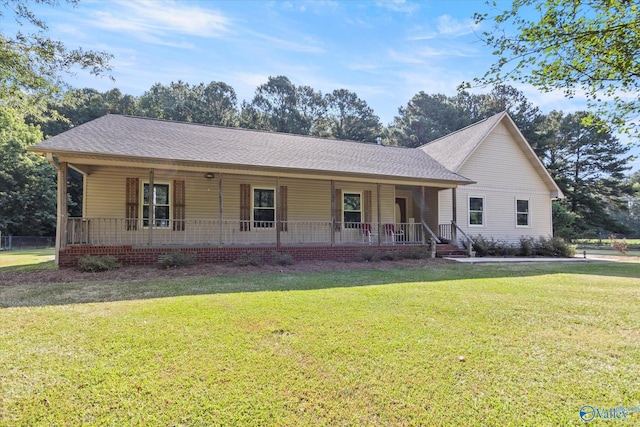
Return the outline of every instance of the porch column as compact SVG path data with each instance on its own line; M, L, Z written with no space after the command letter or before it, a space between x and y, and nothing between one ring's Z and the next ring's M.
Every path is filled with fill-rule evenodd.
M457 188L453 187L455 188L452 188L452 217L453 221L457 223Z
M219 246L223 246L223 174L221 173L219 174L218 191L219 213Z
M148 225L148 245L151 246L153 239L153 233L155 206L155 202L154 198L155 194L154 187L154 169L149 170L149 190L148 194L149 200Z
M281 222L282 212L281 214L282 207L280 185L280 178L279 175L276 179L276 210L275 214L276 226L276 248L280 249L281 245L281 232L280 234L281 226Z
M452 189L452 220L457 226L457 188L455 187L453 188ZM451 233L452 239L453 242L457 242L457 229L456 227L452 225Z
M65 248L67 244L68 213L67 198L68 162L61 162L57 167L57 215L56 238L56 252L55 257L56 265L59 265L59 251Z
M381 198L380 200L381 194L381 185L379 182L377 185L377 196L376 194L377 200L377 227L378 231L377 236L378 234L377 243L379 247L381 244Z
M426 236L426 231L427 231L425 226L426 222L426 201L427 201L425 193L426 189L423 185L420 188L421 195L420 212L421 229L422 233L421 232L422 238L422 244L426 244L427 239Z
M335 181L331 179L331 189L330 187L331 195L331 246L335 246L335 223L336 225L335 210L336 203L335 196Z

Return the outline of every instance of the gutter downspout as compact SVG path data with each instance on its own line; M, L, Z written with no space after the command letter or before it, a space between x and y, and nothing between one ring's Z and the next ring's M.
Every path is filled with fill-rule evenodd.
M67 201L67 182L68 174L67 172L68 162L60 162L54 157L52 153L46 153L46 159L57 171L57 215L56 232L55 255L55 260L56 266L59 266L59 257L60 251L66 247L67 241L68 208Z

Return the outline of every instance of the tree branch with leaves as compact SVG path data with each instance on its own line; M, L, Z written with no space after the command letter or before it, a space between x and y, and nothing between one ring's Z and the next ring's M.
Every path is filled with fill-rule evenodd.
M510 9L493 14L474 14L477 25L488 21L493 25L481 35L486 44L494 49L493 53L499 58L482 77L474 79L474 85L493 85L513 81L530 84L545 92L561 90L570 98L580 95L585 96L593 115L585 118L585 124L595 124L593 117L601 117L617 130L637 137L640 133L637 120L640 115L640 101L637 96L640 89L640 16L638 2L625 0L514 0ZM472 83L464 83L464 87L470 87Z
M9 14L15 19L21 30L27 26L31 28L30 32L19 31L14 34L0 33L0 100L3 105L18 109L26 114L41 115L46 108L47 101L60 92L62 88L68 87L63 78L64 76L73 75L79 70L86 70L95 75L103 75L111 70L109 62L113 55L100 51L86 50L82 48L69 48L61 41L52 39L47 36L48 28L45 22L36 16L34 12L29 8L27 0L0 0L0 19L7 19ZM56 0L39 0L35 3L56 7L60 3ZM75 7L77 0L66 0Z

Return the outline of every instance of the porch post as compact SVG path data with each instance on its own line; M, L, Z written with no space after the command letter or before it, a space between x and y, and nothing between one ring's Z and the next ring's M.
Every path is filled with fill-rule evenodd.
M68 213L67 196L68 162L61 162L57 168L58 169L57 180L57 215L56 238L56 252L55 257L56 265L59 265L59 251L65 248L67 244Z
M336 225L335 210L336 203L335 196L335 181L331 179L331 189L330 187L331 195L331 246L335 246L335 223Z
M377 182L377 227L378 231L377 236L378 234L377 243L379 247L381 244L381 198L380 200L381 194L381 184Z
M457 224L457 188L453 187L455 188L452 188L452 218Z
M421 226L422 244L426 244L426 231L425 227L426 221L426 193L425 195L426 188L423 186L421 186L420 189L421 194L420 213Z
M281 211L282 207L280 185L280 178L279 175L276 179L276 210L275 214L276 226L276 248L279 249L281 245L281 235L280 231L281 227Z
M154 169L150 169L149 174L149 190L148 194L149 200L148 225L148 245L151 246L153 239L153 231L155 207L155 202L154 198L155 194L154 187Z
M219 212L219 246L222 246L223 242L223 175L221 172L219 175L218 190Z
M453 188L452 189L452 220L457 226L457 188L455 187ZM452 225L451 234L453 243L457 242L457 228Z

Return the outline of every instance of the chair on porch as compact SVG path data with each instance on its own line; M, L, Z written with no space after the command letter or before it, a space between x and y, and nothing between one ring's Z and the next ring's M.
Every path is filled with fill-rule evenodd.
M363 241L363 242L367 242L367 240L370 246L372 243L372 228L370 223L362 223L361 226Z
M403 236L404 236L404 230L395 231L395 225L390 223L384 225L385 233L385 239L386 243L390 243L395 244L397 240L398 237Z

